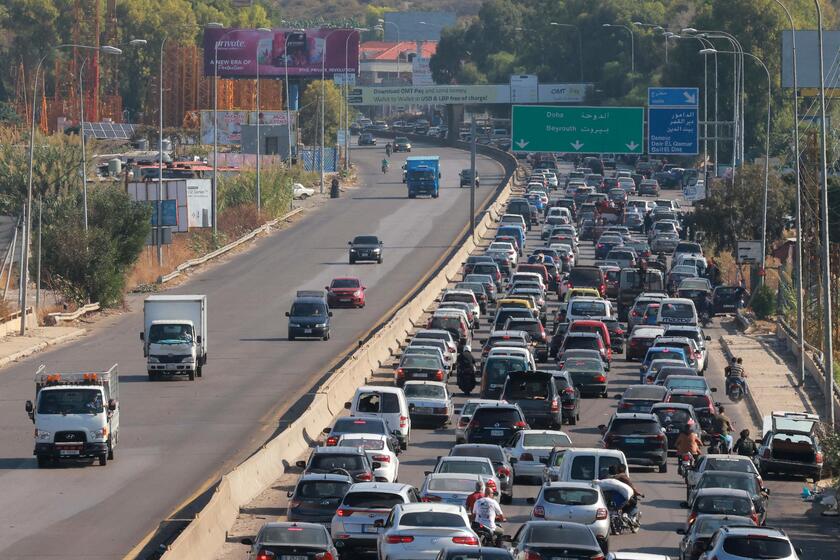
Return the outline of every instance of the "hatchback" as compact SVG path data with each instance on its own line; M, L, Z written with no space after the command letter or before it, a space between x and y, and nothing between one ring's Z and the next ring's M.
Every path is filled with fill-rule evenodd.
M280 522L271 522L263 525L255 538L243 538L240 543L251 546L248 560L258 560L278 558L337 558L338 554L328 531L323 525L314 523Z
M722 527L712 538L707 550L700 558L704 560L710 560L714 558L721 560L745 560L758 558L771 560L797 560L802 551L794 548L786 534L782 530L764 527L760 528L737 526Z
M372 482L354 484L344 496L331 521L331 533L334 537L336 546L342 554L359 553L372 554L376 552L376 543L379 530L374 523L386 519L394 505L421 501L417 490L408 484Z
M686 527L691 527L699 514L722 514L748 517L758 524L759 520L753 500L749 493L743 490L714 488L707 488L696 492L689 511Z
M376 521L375 525L383 528L377 539L377 555L379 560L433 560L443 547L450 544L461 545L478 546L479 540L476 534L472 531L470 521L464 508L460 506L426 503L396 504L385 522Z
M711 538L717 530L724 526L731 525L753 525L751 519L747 517L707 514L701 514L689 529L681 528L677 529L677 534L683 535L680 545L679 560L697 560L705 551Z
M599 487L591 482L550 482L542 487L536 499L529 499L529 503L533 503L533 509L531 515L531 520L540 519L552 521L568 521L588 525L590 529L604 550L608 550L610 530L609 512L603 495Z
M316 523L329 523L337 508L346 493L354 482L352 478L345 474L328 474L305 474L300 477L294 489L286 494L289 499L287 514L288 521L302 521Z
M450 449L449 457L482 457L490 460L495 470L496 476L500 485L499 491L501 502L506 504L511 503L513 496L513 467L501 446L489 444L460 444Z
M524 524L513 538L512 545L515 558L564 558L603 560L603 549L588 525L564 521L551 521L533 520Z

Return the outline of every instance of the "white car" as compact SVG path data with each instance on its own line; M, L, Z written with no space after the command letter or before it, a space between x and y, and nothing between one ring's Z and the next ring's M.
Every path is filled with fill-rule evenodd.
M304 199L314 195L316 190L306 187L299 183L294 183L292 187L294 199Z
M486 399L468 399L461 410L459 418L455 428L455 436L456 444L466 443L465 430L469 423L473 413L480 404L489 404L497 402L496 400Z
M439 355L444 364L448 367L448 371L451 375L455 370L457 357L453 357L447 350L444 341L428 339L418 339L412 341L406 348L403 354L416 353L424 354Z
M542 486L538 495L534 501L534 506L531 516L531 520L563 521L583 524L588 526L600 544L605 547L609 540L610 528L609 511L602 491L594 481L584 482L551 482Z
M458 302L465 303L471 306L472 312L476 321L480 318L480 306L474 292L470 290L461 290L451 289L444 292L440 299L440 303L447 302Z
M386 522L380 524L383 529L378 538L377 545L378 560L434 560L443 548L458 545L479 546L478 536L471 530L471 524L464 507L446 504L424 503L396 504Z
M413 423L424 422L442 425L446 424L453 412L452 400L445 382L431 381L406 381L403 390L409 405L409 413Z
M512 243L506 242L498 242L494 241L488 246L487 251L495 251L504 252L508 257L513 267L517 266L518 258L518 254L516 249Z
M514 472L514 478L528 477L542 480L545 464L552 450L557 447L572 447L572 442L568 435L562 431L546 430L521 430L516 435L510 445L505 447L505 451L511 461Z
M392 446L391 437L378 434L344 434L339 438L337 446L358 447L364 449L372 465L375 462L380 464L379 468L374 469L373 473L375 481L392 483L397 480L399 472L399 460L395 450Z

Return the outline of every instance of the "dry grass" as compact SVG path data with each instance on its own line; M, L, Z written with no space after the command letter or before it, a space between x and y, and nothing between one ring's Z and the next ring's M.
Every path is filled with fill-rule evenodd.
M144 247L137 262L127 276L126 283L127 288L131 289L139 285L154 283L162 275L172 272L176 266L186 261L198 257L190 238L191 234L174 234L172 245L163 245L163 266L159 266L157 260L157 250L155 246Z
M38 325L48 325L48 316L52 313L71 312L75 310L76 306L70 302L67 306L57 304L49 305L44 305L37 309L38 321Z
M225 234L228 241L232 241L246 234L255 229L264 223L254 205L242 205L226 209L219 214L218 223L218 229Z

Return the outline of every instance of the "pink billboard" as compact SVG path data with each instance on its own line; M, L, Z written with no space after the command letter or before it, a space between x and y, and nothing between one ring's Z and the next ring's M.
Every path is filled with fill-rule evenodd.
M288 76L320 76L323 68L325 75L348 72L356 73L358 68L359 48L359 33L353 29L323 28L319 29L258 31L253 29L204 28L204 72L206 76L214 76L214 56L218 56L218 77L253 78L257 76L257 67L259 63L259 75L267 77L284 77L288 66Z

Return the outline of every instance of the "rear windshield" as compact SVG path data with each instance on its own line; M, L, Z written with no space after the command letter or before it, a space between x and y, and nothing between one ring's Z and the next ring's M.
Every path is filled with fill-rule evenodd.
M396 394L392 393L366 393L359 396L357 410L360 413L396 413L400 412L399 400Z
M338 433L363 433L384 434L386 431L383 421L376 419L371 420L358 418L346 417L337 419L332 431Z
M563 543L563 546L598 546L591 531L585 527L580 529L559 525L538 525L532 526L526 542L541 543Z
M683 409L670 408L672 409L657 409L652 412L659 418L661 425L676 424L686 424L692 419L688 411Z
M681 377L676 379L666 380L664 385L670 389L677 388L699 391L704 391L708 388L704 378L690 379L686 379Z
M339 445L349 447L359 447L368 450L383 450L385 446L385 442L380 439L351 439L341 438Z
M600 349L596 338L592 337L567 337L565 345L565 349L581 349L598 350Z
M670 402L689 404L693 406L695 410L702 409L709 409L709 403L706 396L700 396L676 394L670 397Z
M739 490L743 490L752 493L755 489L754 478L739 476L732 476L722 470L718 472L712 471L703 475L698 483L698 489L709 488L722 488Z
M475 303L475 299L474 295L470 294L449 293L444 295L443 301L450 302L461 302L473 304Z
M610 433L620 435L633 435L637 434L646 435L651 435L660 433L660 429L657 423L649 420L631 419L615 419L610 428Z
M299 484L296 491L296 496L302 498L342 498L350 487L350 483L339 481L304 481Z
M488 360L484 374L487 378L488 383L501 385L505 380L509 372L514 371L524 371L530 369L524 360L516 358L494 358Z
M258 543L270 545L275 544L291 544L304 545L308 544L317 545L328 545L327 533L323 528L317 527L309 527L294 525L295 526L265 527L259 532Z
M532 434L527 434L524 436L523 447L540 447L571 446L572 443L569 437L563 434L545 434L536 433Z
M395 505L406 502L399 494L395 494L383 492L350 492L344 498L343 505L349 507L371 509L390 509Z
M417 384L407 383L404 388L405 396L408 397L442 399L446 399L445 387L438 385Z
M550 504L573 506L586 506L595 504L598 500L598 495L597 491L590 489L568 488L545 488L543 492L543 499Z
M434 329L455 330L459 330L461 326L461 322L458 317L442 316L433 316L431 321L429 327Z
M473 418L480 426L488 423L513 424L522 420L519 413L516 409L508 408L494 408L480 409L474 413Z
M498 268L495 264L485 263L478 263L473 268L473 272L477 274L490 274L494 275L498 272Z
M573 301L570 307L569 314L577 316L603 316L607 315L606 304L600 301Z
M573 359L565 360L564 367L567 371L574 372L579 372L600 371L603 367L602 360L594 358L571 358Z
M475 490L476 480L468 478L451 478L433 477L428 484L428 489L434 491L457 492L466 492L470 493Z
M583 480L590 481L595 479L595 457L591 455L580 455L573 458L571 469L571 478L575 480ZM619 458L608 456L600 457L597 479L603 479L611 477L610 468L616 466L621 463Z
M337 469L344 469L350 471L355 471L364 469L365 465L360 455L331 454L320 454L315 456L311 462L310 469L315 469L327 472Z
M404 514L400 519L399 526L430 527L460 528L465 527L465 521L460 515L452 513L424 511L425 512L413 512Z
M752 501L746 498L740 497L721 495L716 495L712 496L699 496L695 502L694 510L698 513L743 515L747 516L751 514L753 506Z
M506 324L506 330L510 330L523 331L527 332L531 335L537 335L541 334L543 330L539 322L533 321L516 321L512 320Z
M790 544L787 540L756 535L741 536L739 535L728 536L724 541L723 546L724 552L733 556L738 556L748 558L754 558L762 560L771 560L791 557L792 553Z
M549 381L541 379L527 379L522 378L514 380L508 379L503 396L503 400L546 400L550 395Z
M598 269L574 267L569 275L568 280L572 285L597 286L601 283L601 273Z
M501 447L495 446L480 447L470 446L464 447L454 447L450 453L450 456L483 457L487 458L493 461L499 462L504 460L504 454Z
M668 318L691 319L694 317L694 306L689 303L665 303L660 306L660 313L663 318Z

